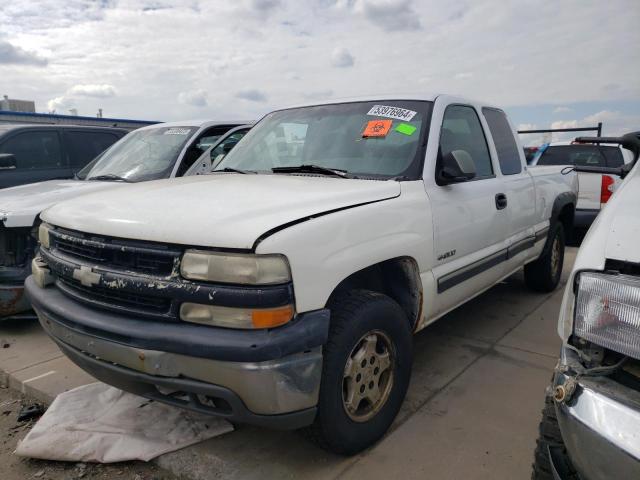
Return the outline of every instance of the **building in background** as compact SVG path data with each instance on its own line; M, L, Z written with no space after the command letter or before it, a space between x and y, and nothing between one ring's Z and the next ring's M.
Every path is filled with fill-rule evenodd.
M0 101L0 110L5 111L17 112L30 113L35 113L35 101L26 100L10 99L6 94Z
M0 102L0 125L5 124L50 124L117 127L132 130L145 126L160 123L159 121L150 121L129 119L109 118L104 118L103 113L101 108L99 109L96 117L90 117L77 115L77 109L70 109L71 115L65 115L53 113L35 113L35 101L9 99L6 94Z

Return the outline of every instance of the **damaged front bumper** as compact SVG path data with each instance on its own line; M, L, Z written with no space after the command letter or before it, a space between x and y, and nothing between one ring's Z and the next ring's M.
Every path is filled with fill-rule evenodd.
M30 273L30 263L24 268L18 268L0 267L0 321L12 319L34 319L35 315L25 294L24 287L24 281Z
M557 368L552 387L555 392L557 418L566 450L566 455L559 449L550 449L549 454L556 479L563 480L576 478L567 476L565 466L570 463L577 472L581 480L601 480L613 478L640 478L640 392L604 376L576 376L576 372L582 368L575 352L563 347L562 358Z
M166 403L239 422L275 428L294 429L310 424L315 417L322 365L322 345L326 342L329 322L329 311L321 310L298 315L290 324L268 331L241 331L176 322L154 321L89 308L68 298L53 286L39 288L31 276L24 285L43 327L70 359L98 379L127 391Z

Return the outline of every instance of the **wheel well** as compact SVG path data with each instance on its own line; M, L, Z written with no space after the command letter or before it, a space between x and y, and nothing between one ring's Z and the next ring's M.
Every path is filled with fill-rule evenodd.
M571 232L573 228L575 210L575 206L571 203L570 203L563 206L558 216L558 220L563 226L565 233L567 234Z
M356 289L366 289L387 295L398 303L405 313L413 330L415 328L421 315L422 307L423 292L417 262L412 257L398 257L369 266L348 276L334 289L329 299L328 303L339 294Z

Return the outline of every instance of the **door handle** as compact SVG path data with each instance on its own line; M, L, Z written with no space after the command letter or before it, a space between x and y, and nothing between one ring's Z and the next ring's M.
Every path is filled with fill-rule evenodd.
M497 195L496 193L495 200L496 208L499 210L505 209L507 206L507 198L506 194L502 193L498 193Z

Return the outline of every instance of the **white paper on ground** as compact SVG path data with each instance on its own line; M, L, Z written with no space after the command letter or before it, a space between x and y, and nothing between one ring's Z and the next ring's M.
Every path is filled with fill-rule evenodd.
M191 412L143 398L100 383L95 383L80 387L58 395L47 411L18 445L15 452L19 456L51 460L108 463L133 460L148 461L162 454L183 448L233 430L233 426L224 420Z

